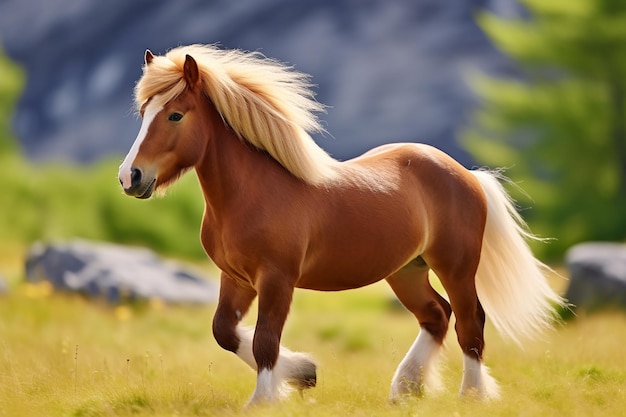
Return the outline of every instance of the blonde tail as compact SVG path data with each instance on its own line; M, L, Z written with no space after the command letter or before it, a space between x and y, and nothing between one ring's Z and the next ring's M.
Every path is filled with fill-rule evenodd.
M533 338L546 328L551 327L555 318L555 305L564 305L564 300L551 289L544 274L551 269L535 258L527 243L527 239L538 239L528 231L524 221L516 210L512 200L499 181L502 177L498 173L483 171L471 171L478 179L486 195L488 210L481 257L476 278L477 293L484 310L499 332L520 343L520 338Z

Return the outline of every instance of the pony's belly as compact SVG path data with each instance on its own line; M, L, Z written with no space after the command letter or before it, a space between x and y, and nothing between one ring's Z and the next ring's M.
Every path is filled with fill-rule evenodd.
M340 291L358 288L375 283L386 277L386 276L372 278L371 276L369 279L361 277L352 277L355 279L344 279L347 277L343 277L335 279L320 278L306 279L299 280L296 285L297 288L321 291Z
M321 239L311 241L302 264L301 275L296 283L296 287L324 291L334 291L351 289L365 286L386 278L394 273L421 254L424 248L422 234L417 225L398 213L388 211L389 216L379 220L378 225L374 225L375 215L364 210L359 213L353 212L342 216L342 221L338 220L334 226L329 226Z
M383 254L378 256L358 259L342 257L335 257L327 258L325 262L314 265L304 271L301 277L296 281L296 287L306 289L322 291L338 291L352 289L366 286L386 278L401 268L411 260L409 259L394 257L389 257L385 258Z

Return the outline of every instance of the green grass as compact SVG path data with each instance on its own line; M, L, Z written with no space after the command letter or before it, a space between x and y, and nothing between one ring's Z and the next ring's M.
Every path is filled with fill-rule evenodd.
M626 406L626 354L626 318L618 313L579 317L548 333L543 341L529 343L522 349L503 341L488 325L486 360L502 387L502 400L484 403L457 398L457 392L462 373L460 352L453 331L449 336L443 364L443 375L447 392L411 399L401 406L390 406L386 402L390 380L397 365L416 336L417 324L408 313L390 304L390 293L384 284L342 293L320 293L297 291L283 340L291 349L312 352L319 363L318 386L300 398L296 393L282 404L245 414L241 409L254 389L255 375L237 357L217 347L209 329L214 307L194 307L151 305L109 306L87 301L79 297L52 293L46 287L23 284L17 256L21 250L5 247L0 256L0 270L11 282L11 292L0 300L0 416L230 416L249 415L272 416L573 416L620 415Z

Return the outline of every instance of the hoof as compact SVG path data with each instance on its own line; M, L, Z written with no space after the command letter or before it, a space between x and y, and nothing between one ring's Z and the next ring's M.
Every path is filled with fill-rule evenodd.
M307 359L302 361L297 368L293 373L286 381L293 387L299 390L302 390L312 388L316 386L316 364Z

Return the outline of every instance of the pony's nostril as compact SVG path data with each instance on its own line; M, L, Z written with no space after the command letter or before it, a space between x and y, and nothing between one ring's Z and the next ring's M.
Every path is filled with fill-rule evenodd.
M134 186L140 183L142 179L142 171L136 168L131 168L131 186Z

